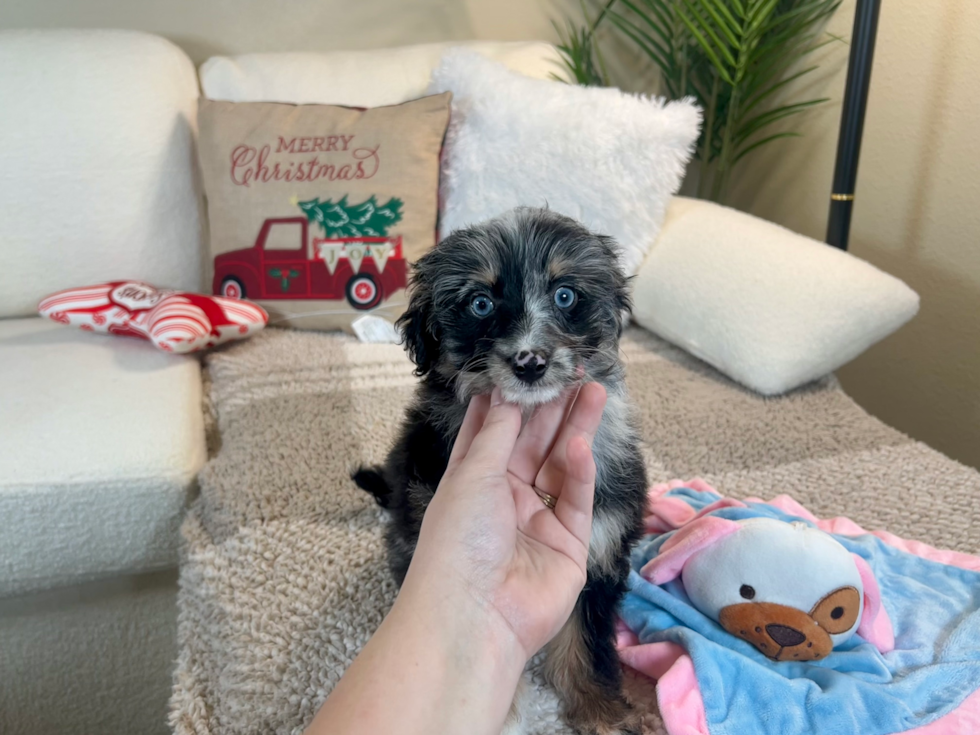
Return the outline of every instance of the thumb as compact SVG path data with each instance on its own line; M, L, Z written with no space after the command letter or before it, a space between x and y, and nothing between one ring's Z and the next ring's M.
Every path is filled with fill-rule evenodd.
M461 466L471 471L503 475L506 471L509 461L521 429L522 418L520 409L516 406L505 402L499 388L495 388L491 396L490 407L483 425L473 440Z

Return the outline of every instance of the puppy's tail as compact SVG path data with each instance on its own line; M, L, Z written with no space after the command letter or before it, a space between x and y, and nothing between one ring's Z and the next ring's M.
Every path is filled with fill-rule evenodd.
M371 467L359 466L351 475L351 479L362 489L372 495L376 503L383 508L388 508L391 497L391 489L385 479L380 466Z

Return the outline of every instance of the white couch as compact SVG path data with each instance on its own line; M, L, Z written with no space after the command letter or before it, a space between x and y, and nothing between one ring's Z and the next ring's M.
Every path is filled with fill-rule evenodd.
M193 137L199 88L194 66L182 51L162 38L126 31L0 31L0 469L0 733L163 733L175 645L179 525L206 454L200 363L197 358L164 354L141 341L80 332L37 317L36 302L55 290L115 279L136 278L161 286L199 290L205 287L204 218ZM364 75L369 60L386 82L374 88L371 105L421 94L444 46L429 46L333 59ZM555 50L544 44L479 44L482 50L529 74L548 76ZM237 74L248 58L211 64L218 90L223 75ZM354 84L349 94L364 94L364 85Z
M44 321L35 314L38 298L58 289L117 278L140 278L163 285L198 289L201 283L202 219L193 142L198 86L194 66L180 50L162 39L128 32L0 32L0 451L0 733L163 732L176 627L175 594L180 520L206 457L199 362L195 358L168 356L139 341L83 333Z

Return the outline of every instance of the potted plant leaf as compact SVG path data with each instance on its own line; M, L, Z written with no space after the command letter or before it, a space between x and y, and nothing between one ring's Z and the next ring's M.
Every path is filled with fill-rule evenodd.
M694 97L704 110L704 124L695 155L699 163L697 197L723 201L732 170L744 157L761 147L779 139L800 136L793 131L772 132L771 125L825 102L828 98L807 99L774 105L774 99L792 83L819 68L806 63L807 57L818 49L841 38L823 32L824 25L842 0L605 0L592 19L583 5L584 26L567 19L564 26L555 25L560 37L559 48L571 79L579 84L606 85L610 83L596 37L601 26L615 27L618 38L637 47L659 70L663 90L670 99Z

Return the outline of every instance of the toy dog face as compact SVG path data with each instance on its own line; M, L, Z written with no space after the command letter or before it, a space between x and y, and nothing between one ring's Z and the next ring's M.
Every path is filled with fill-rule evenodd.
M580 379L583 366L588 361L591 379L602 379L602 370L616 366L623 314L630 304L626 279L617 265L617 253L612 239L596 235L568 217L543 209L519 208L494 220L452 233L416 263L408 309L399 322L420 376L433 372L450 381L461 401L499 385L506 400L526 406L553 401L564 387Z
M882 650L889 648L890 623L881 607L877 584L865 561L853 555L829 535L804 523L787 523L767 518L735 521L706 517L696 520L665 543L658 555L643 568L644 576L658 584L680 576L693 606L719 622L726 631L755 645L764 655L779 661L811 661L825 658L835 646L858 631ZM882 617L879 640L874 633L877 617Z
M741 522L739 530L696 555L685 566L681 575L687 592L696 608L715 618L729 632L752 643L764 654L776 660L816 660L826 657L837 642L854 632L862 613L861 578L849 552L829 536L802 523L789 523L760 518Z
M808 613L793 607L771 603L739 603L722 608L718 621L727 631L755 645L760 651L776 660L818 660L827 656L834 647L831 635L846 633L856 626L862 601L856 588L848 586L833 591L825 597Z

